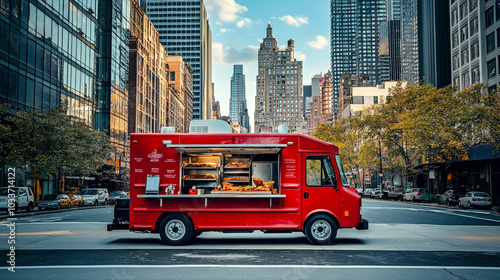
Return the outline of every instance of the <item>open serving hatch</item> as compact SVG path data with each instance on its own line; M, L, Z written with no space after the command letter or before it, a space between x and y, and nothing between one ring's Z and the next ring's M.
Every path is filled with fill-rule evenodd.
M234 154L246 154L250 153L257 154L276 154L281 152L288 144L172 144L170 140L166 140L162 142L166 147L174 149L181 153L211 153ZM293 143L289 143L290 146Z

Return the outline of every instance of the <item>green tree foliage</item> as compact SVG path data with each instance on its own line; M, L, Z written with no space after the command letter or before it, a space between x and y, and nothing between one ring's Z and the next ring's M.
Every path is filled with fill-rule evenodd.
M110 152L110 144L108 136L104 133L92 130L90 126L82 120L66 114L67 106L63 104L46 112L38 111L26 111L22 110L16 111L5 105L0 106L1 130L0 141L2 148L0 156L6 164L22 169L28 178L39 180L48 176L60 175L87 176L95 173L104 163Z
M439 89L429 84L404 86L400 83L392 89L388 98L388 102L370 107L348 120L336 121L333 126L323 124L317 128L314 137L338 145L347 169L354 171L360 168L378 169L375 157L380 143L382 154L384 158L383 167L386 173L391 171L402 170L409 173L415 172L420 159L427 156L436 162L449 162L455 160L466 159L469 148L474 145L487 143L498 146L500 142L500 93L496 91L488 91L486 85L478 84L458 92L456 87L449 86Z

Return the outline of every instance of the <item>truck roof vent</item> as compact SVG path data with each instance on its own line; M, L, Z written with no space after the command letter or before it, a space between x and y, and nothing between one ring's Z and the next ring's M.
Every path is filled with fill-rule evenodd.
M227 122L220 120L192 120L190 124L190 127L189 132L192 133L233 133L233 131L231 127Z
M161 129L161 133L175 133L175 127L162 127Z

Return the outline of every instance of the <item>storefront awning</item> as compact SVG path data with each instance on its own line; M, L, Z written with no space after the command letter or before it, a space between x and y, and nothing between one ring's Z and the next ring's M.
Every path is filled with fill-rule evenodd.
M166 147L174 149L181 153L212 153L235 154L276 154L281 152L288 144L193 144L189 145L185 144L172 144L171 141L166 140L162 142Z

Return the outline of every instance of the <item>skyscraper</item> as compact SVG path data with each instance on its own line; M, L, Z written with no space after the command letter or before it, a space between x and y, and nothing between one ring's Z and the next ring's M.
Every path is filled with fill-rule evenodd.
M449 8L450 4L448 1L434 0L408 0L402 2L402 9L401 28L402 26L401 47L402 79L407 81L411 84L417 84L424 78L423 82L432 84L439 88L449 85L451 82L451 74L450 35L450 21ZM465 41L468 37L468 26L460 27L465 31L464 36L461 41ZM467 55L468 61L468 48L462 52Z
M256 78L257 86L257 90L255 100L255 105L256 109L254 115L255 127L253 132L273 132L278 130L278 126L282 124L286 124L289 132L301 132L303 123L302 104L302 62L295 59L294 54L294 41L290 38L287 48L283 50L279 49L277 45L277 40L273 37L271 24L269 22L266 32L266 36L260 46L258 54L258 74Z
M347 73L355 75L369 75L371 81L375 84L379 79L379 25L386 20L386 0L330 0L331 14L331 32L330 36L331 44L331 68L332 74L334 117L336 116L338 104L340 79L341 75Z
M243 127L249 131L249 119L247 106L246 102L245 87L245 76L243 73L243 65L233 65L233 75L231 78L231 85L230 108L230 117L232 121L237 122Z
M212 43L211 32L205 6L203 0L147 0L147 14L153 24L158 31L160 36L160 41L166 49L169 55L178 55L182 56L184 60L190 63L193 69L193 119L210 119L212 108L212 79L211 72L212 64L211 47Z

